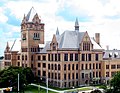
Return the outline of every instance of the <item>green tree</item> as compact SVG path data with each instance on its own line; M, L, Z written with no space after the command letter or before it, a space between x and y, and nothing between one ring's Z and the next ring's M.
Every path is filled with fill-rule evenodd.
M120 72L117 72L112 79L110 83L110 84L113 89L112 88L111 93L120 93Z
M18 72L19 74L19 81L20 89L22 89L24 85L25 83L25 85L29 84L34 80L34 76L31 69L29 68L15 67L11 67L13 66L9 67L8 69L3 69L5 70L0 71L0 87L11 87L9 86L16 88L17 90L18 78Z

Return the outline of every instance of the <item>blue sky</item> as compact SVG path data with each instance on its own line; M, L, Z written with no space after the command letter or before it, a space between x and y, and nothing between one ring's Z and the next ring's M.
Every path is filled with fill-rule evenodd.
M76 18L77 17L79 21L80 29L81 33L83 31L88 31L89 35L93 38L95 33L100 33L101 35L101 44L105 50L107 44L108 46L109 44L110 49L120 49L120 42L119 44L120 36L120 4L120 0L0 0L0 56L3 55L6 45L7 41L11 41L17 38L20 38L21 34L20 33L20 25L24 14L27 15L27 14L32 6L33 6L39 15L42 20L45 24L45 40L47 41L51 40L51 39L57 28L58 26L60 33L60 35L63 31L68 30L74 30L74 22Z

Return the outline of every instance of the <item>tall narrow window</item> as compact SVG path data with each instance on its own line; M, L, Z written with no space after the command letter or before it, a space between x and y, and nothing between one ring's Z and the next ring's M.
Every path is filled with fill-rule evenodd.
M75 61L78 61L78 54L75 54Z
M91 54L88 54L88 61L91 61Z
M68 61L68 54L64 54L64 61Z
M96 54L95 59L97 62L99 59L99 58L98 54Z
M55 61L57 61L57 54L55 54Z
M73 61L73 54L70 54L70 61Z
M66 70L66 64L64 64L64 70Z
M48 61L50 61L50 54L48 54Z
M58 54L58 61L60 61L60 54Z
M68 64L68 70L70 70L70 64Z
M84 68L84 64L82 64L81 67L82 71Z
M85 54L82 54L82 61L85 61Z
M78 70L78 64L76 64L76 70Z

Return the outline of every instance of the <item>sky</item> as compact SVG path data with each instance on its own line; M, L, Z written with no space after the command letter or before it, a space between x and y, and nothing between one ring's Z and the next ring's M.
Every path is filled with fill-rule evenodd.
M11 41L17 38L20 38L21 36L20 32L21 32L20 28L21 22L25 13L25 16L33 6L41 19L44 24L45 22L45 41L51 41L53 34L57 33L56 32L57 26L61 35L65 30L74 30L75 20L77 18L78 18L80 27L80 32L87 31L91 38L95 36L95 33L100 33L100 39L101 45L105 50L107 45L108 47L109 45L109 49L120 49L120 4L120 0L0 0L0 55L1 57L4 53L5 48L7 43L7 41Z

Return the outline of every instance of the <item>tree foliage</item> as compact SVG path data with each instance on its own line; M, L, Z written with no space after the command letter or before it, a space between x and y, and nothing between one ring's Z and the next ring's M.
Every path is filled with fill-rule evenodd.
M99 90L94 90L89 93L103 93Z
M11 67L13 66L9 67L8 69L3 69L5 70L0 71L0 87L16 87L17 89L18 79L18 72L19 74L19 83L21 89L24 85L25 83L25 85L29 84L34 80L34 76L31 69L29 68L15 67Z
M110 83L110 84L113 89L112 88L112 93L120 93L120 72L117 72L114 76Z

